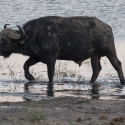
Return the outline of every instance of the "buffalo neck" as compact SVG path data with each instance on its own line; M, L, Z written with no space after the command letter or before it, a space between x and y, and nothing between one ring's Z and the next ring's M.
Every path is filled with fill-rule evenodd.
M30 56L34 55L30 46L28 43L24 43L24 44L17 43L16 45L15 43L14 49L14 53L17 53L25 55Z

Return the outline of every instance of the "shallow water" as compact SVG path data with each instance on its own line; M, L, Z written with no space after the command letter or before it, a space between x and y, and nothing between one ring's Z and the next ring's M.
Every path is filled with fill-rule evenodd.
M3 102L9 101L14 102L16 102L28 100L33 100L38 101L44 99L51 99L54 97L61 97L68 96L81 97L97 99L103 99L110 100L108 99L114 100L118 99L123 100L125 99L125 87L120 85L118 82L108 83L108 84L101 81L99 82L101 83L91 84L87 81L75 82L73 82L69 80L68 82L64 80L64 82L58 82L60 83L55 82L53 86L50 85L45 82L35 82L21 83L18 85L19 87L20 88L16 87L14 90L10 89L10 87L9 85L7 89L7 84L4 88L4 90L1 90L0 95L0 101ZM18 83L10 83L12 84L16 84Z
M20 55L13 54L10 58L6 59L0 56L0 102L7 101L23 101L26 99L40 100L41 99L48 99L48 94L51 95L53 94L54 97L63 96L75 96L91 98L108 99L124 99L125 91L125 87L120 86L116 71L112 67L109 62L105 57L101 59L102 69L99 76L97 80L97 84L93 85L89 83L92 73L91 65L89 59L80 67L73 62L69 62L63 61L64 62L57 61L56 68L56 73L53 91L51 87L49 94L47 88L47 82L48 80L46 70L46 65L39 63L35 65L30 68L30 72L35 76L36 80L36 84L32 83L26 87L25 85L28 81L24 78L23 69L23 65L25 61L26 61L28 57ZM122 63L123 71L125 67L125 61L124 57L125 51L124 52L125 38L125 1L121 0L112 0L108 1L108 0L103 1L97 0L88 0L90 1L82 0L62 0L64 1L56 0L45 0L39 1L29 0L23 1L25 0L0 0L0 30L3 30L3 25L8 23L11 24L9 27L16 28L17 24L22 26L23 24L31 19L38 18L44 16L53 16L51 15L58 16L95 16L107 23L112 27L114 35L117 53L119 58ZM58 70L61 72L66 72L68 75L68 77L63 78L57 74L59 74ZM76 77L79 77L80 75L81 81ZM77 74L73 77L70 76L75 74ZM58 77L58 82L56 81Z

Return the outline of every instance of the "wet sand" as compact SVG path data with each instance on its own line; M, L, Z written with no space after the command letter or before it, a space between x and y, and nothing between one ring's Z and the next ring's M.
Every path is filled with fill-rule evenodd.
M58 97L56 98L39 101L34 101L14 102L4 102L0 103L0 106L5 106L3 107L5 108L0 108L0 125L125 125L125 111L124 109L125 105L125 101L117 100L106 100L88 99L77 97ZM10 108L5 107L6 106L11 106ZM11 107L15 105L15 108Z

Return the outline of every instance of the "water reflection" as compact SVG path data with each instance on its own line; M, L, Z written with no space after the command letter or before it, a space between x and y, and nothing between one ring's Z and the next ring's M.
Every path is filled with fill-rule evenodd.
M114 87L115 91L114 94L111 96L118 96L115 98L120 99L125 99L125 86L123 85L117 85Z
M31 87L35 89L35 84L37 83L28 82L24 84L24 92L28 94L26 96L25 94L23 98L27 100L34 100L32 99L39 100L46 99L54 97L53 84L47 84L46 86L46 90L45 88L46 93L42 93L42 90L40 93L36 92L37 93L32 93L32 91L30 89ZM42 84L41 87L44 85L41 83L38 84Z
M90 92L92 95L92 99L99 99L100 95L99 91L100 87L100 85L98 84L92 84L92 88Z
M30 92L29 87L29 86L33 86L34 85L30 82L28 82L24 84L24 92L29 93Z
M113 83L102 83L102 81L98 83L94 84L92 84L87 81L83 82L85 83L79 84L80 83L73 81L75 82L69 81L70 82L65 81L67 82L54 82L53 84L49 84L46 82L29 82L20 84L17 90L13 89L11 85L11 89L9 83L4 86L2 86L3 84L0 85L0 102L7 102L5 101L17 102L27 100L33 100L38 101L44 99L50 99L54 97L75 96L73 97L82 97L96 99L104 99L108 100L113 99L125 99L125 86L120 85L120 83L116 82L118 83L111 82ZM14 90L14 92L12 91L9 90ZM15 83L10 83L12 84L14 84ZM4 87L4 89L2 88Z
M26 91L27 95L25 95L25 99L30 100L34 99L37 100L47 99L52 97L67 96L83 97L87 98L98 99L125 99L125 87L120 85L106 84L105 85L100 83L93 84L87 83L89 84L79 84L74 82L74 83L56 83L52 84L34 83L29 82L25 84L24 91L25 93ZM39 84L41 86L41 90L39 91L36 86Z
M47 96L52 96L53 97L54 96L53 85L54 84L47 84Z

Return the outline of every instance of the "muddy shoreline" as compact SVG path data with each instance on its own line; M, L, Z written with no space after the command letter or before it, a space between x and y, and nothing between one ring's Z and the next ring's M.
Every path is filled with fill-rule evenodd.
M51 99L38 101L34 101L14 102L4 102L0 103L0 107L3 106L7 106L11 108L9 108L0 108L0 125L125 125L125 112L124 108L125 104L125 101L117 100L106 100L88 99L77 97L59 97ZM15 107L16 108L12 108L12 106Z

